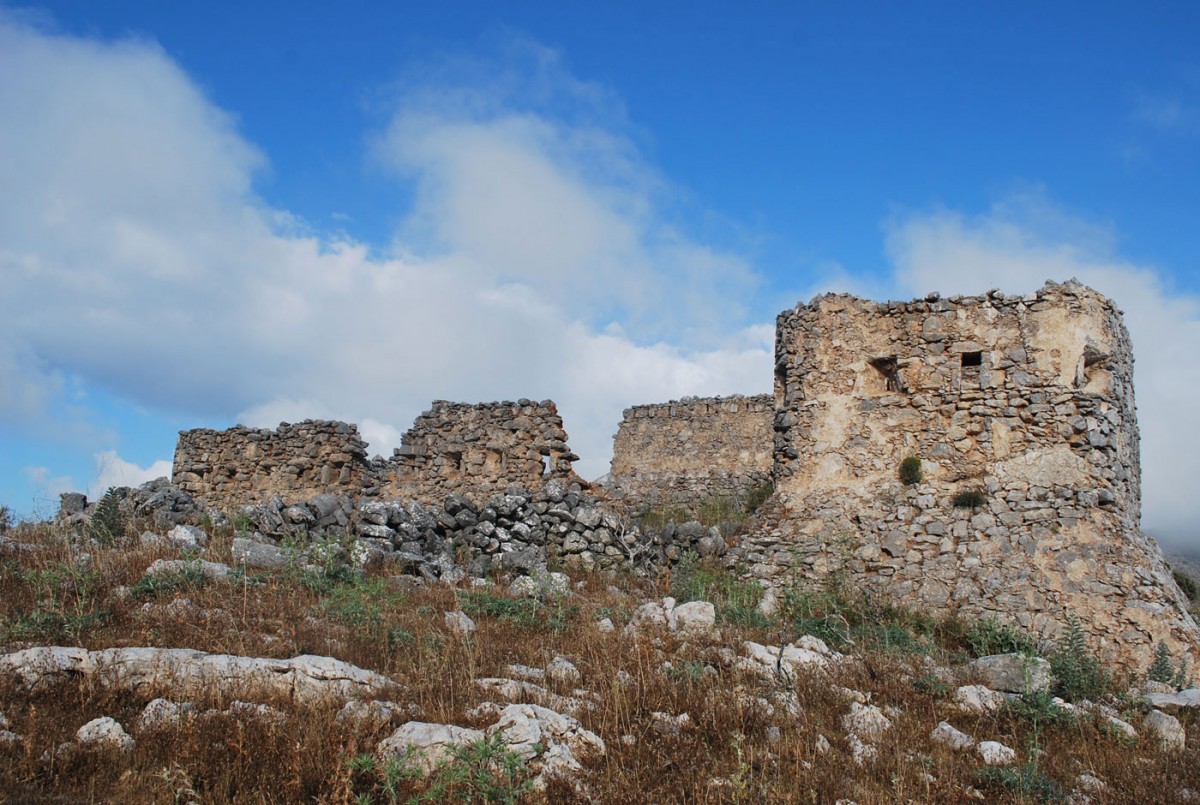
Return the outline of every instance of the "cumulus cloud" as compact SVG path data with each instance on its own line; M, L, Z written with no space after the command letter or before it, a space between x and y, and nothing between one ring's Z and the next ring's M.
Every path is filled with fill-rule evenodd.
M1011 294L1035 290L1048 279L1059 281L1074 277L1112 298L1122 310L1134 344L1136 393L1142 440L1143 492L1143 522L1147 530L1170 545L1195 548L1200 541L1192 499L1195 478L1200 477L1200 435L1194 426L1195 399L1200 395L1200 364L1190 357L1200 353L1200 299L1176 292L1152 266L1140 265L1118 257L1113 229L1081 218L1052 204L1042 193L1034 192L1009 198L982 215L970 216L945 210L907 215L891 221L887 228L887 248L896 270L896 279L903 293L916 296L935 289L947 293L978 293L995 286Z
M561 68L553 51L520 42L495 86L456 88L445 71L395 93L390 121L373 140L372 162L415 187L413 208L404 212L394 242L382 253L343 235L323 235L283 210L269 208L253 189L266 158L155 43L141 40L94 41L31 26L0 9L0 187L0 271L10 303L0 324L0 420L12 424L62 398L64 374L116 391L132 403L175 415L267 425L319 416L360 422L375 451L385 453L430 400L556 399L586 476L603 473L622 407L689 394L758 392L770 386L771 338L745 318L743 304L755 287L755 273L737 256L690 237L672 214L673 191L645 162L603 89L577 81ZM136 479L151 473L107 454L94 488L108 484L117 468Z
M148 481L163 477L170 477L172 468L171 460L158 460L144 468L135 463L122 459L115 449L94 454L96 477L87 490L88 498L97 499L110 487L136 487Z

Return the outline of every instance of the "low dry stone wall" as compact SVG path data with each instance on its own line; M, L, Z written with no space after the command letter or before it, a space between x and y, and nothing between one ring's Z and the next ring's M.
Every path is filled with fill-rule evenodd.
M746 397L687 398L662 404L636 406L625 410L615 440L609 483L616 494L638 507L673 506L694 514L705 502L718 498L744 499L771 484L775 400L770 394Z
M277 429L256 429L239 426L226 430L199 429L180 432L173 463L172 481L192 497L213 506L228 507L280 497L288 498L309 497L324 493L360 495L367 477L366 446L354 425L335 421L307 420L297 424L281 423Z
M778 583L794 577L820 579L836 573L924 611L998 617L1030 628L1047 639L1058 637L1069 615L1076 615L1105 658L1144 671L1157 641L1199 660L1200 632L1155 543L1139 531L1140 478L1130 342L1119 311L1101 295L1072 281L1023 296L987 295L880 304L844 295L826 295L779 315L776 341L775 497L739 549L756 576ZM908 456L920 460L921 478L902 483L897 471Z

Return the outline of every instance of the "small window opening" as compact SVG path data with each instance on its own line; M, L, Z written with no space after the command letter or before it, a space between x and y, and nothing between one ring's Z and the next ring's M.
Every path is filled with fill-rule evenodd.
M550 477L552 468L551 463L551 456L547 455L541 455L542 473L543 478L547 478Z
M886 390L890 392L903 392L905 389L901 375L899 362L896 356L889 356L870 359L870 364L884 377Z
M983 353L978 351L973 352L963 352L961 355L961 366L965 368L976 367L981 367Z

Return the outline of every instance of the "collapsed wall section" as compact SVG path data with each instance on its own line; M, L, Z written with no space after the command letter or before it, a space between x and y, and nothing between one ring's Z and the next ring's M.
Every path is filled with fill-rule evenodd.
M774 399L772 395L689 398L662 404L642 405L626 409L615 437L609 484L617 494L638 506L672 505L693 512L705 502L717 498L743 499L767 487L771 483L772 466Z
M180 432L174 457L172 474L174 483L194 498L208 505L226 509L279 496L286 499L304 499L325 493L359 496L367 479L366 443L361 440L354 425L333 421L307 420L296 424L283 423L275 430L239 426L226 430L198 429Z
M449 494L456 493L480 501L513 485L536 492L552 479L578 483L571 464L579 458L570 450L561 418L553 401L534 402L525 400L476 404L435 401L431 409L419 416L391 458L376 471L381 497L441 504Z
M1155 543L1140 532L1139 437L1134 403L1132 347L1118 310L1102 295L1072 281L1023 296L987 295L879 304L844 295L827 295L779 315L776 340L775 494L762 521L741 546L756 575L779 581L794 572L817 578L841 573L913 607L974 617L994 615L1055 639L1071 613L1078 617L1106 659L1144 669L1158 640L1177 653L1196 650L1200 632ZM897 472L906 457L920 459L921 477L903 484Z

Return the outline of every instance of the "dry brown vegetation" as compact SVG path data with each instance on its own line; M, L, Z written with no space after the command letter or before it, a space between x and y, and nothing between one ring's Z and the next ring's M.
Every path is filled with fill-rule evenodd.
M417 720L483 728L466 711L490 697L472 683L479 676L500 676L510 662L541 666L558 654L573 660L599 704L578 718L607 743L607 754L587 760L578 791L565 781L552 781L546 792L522 791L525 775L516 767L506 779L496 755L477 761L478 776L445 774L428 780L389 772L369 757L377 743L400 724L360 730L334 721L341 702L306 707L275 701L288 716L278 723L224 715L192 719L177 727L139 732L131 726L151 696L115 692L88 683L68 682L32 695L0 678L0 709L22 742L0 752L0 797L9 802L337 802L477 801L666 803L671 802L927 803L975 801L973 791L991 802L1064 802L1082 772L1108 783L1092 803L1173 801L1180 789L1200 790L1200 751L1194 719L1184 719L1192 739L1185 753L1163 753L1148 738L1122 739L1089 716L1056 722L1038 704L984 716L964 715L950 703L947 686L928 674L926 651L942 664L965 656L964 623L931 621L879 607L853 623L810 606L778 621L753 614L753 594L717 570L692 567L690 577L578 576L575 592L540 605L496 592L437 584L411 589L377 573L361 578L335 567L322 574L250 572L230 585L185 575L154 586L140 581L153 559L177 555L165 549L89 546L86 565L53 527L25 525L7 535L41 547L0 559L0 650L7 652L34 645L186 647L221 653L283 658L304 654L329 655L390 676L404 686L394 698ZM718 649L748 640L777 645L823 623L855 641L838 648L859 658L827 674L815 671L772 686L737 673L718 660ZM723 606L720 638L684 640L666 633L634 640L620 636L620 627L644 599L704 589ZM870 693L873 704L897 708L893 726L878 743L879 757L860 766L852 760L841 721L850 704L837 685ZM954 752L930 740L930 729L944 719L981 740L997 740L1018 750L1020 763L1010 772L986 772L973 752ZM123 723L138 741L133 751L55 753L86 721L105 714ZM801 712L768 714L748 704L741 692L769 696L772 687L794 689ZM460 608L472 613L479 631L464 640L448 632L442 613ZM653 713L690 714L692 726L672 736L655 730ZM217 529L205 559L228 562L229 529ZM594 625L605 616L617 623L618 633L602 634ZM203 709L228 707L214 696L194 701ZM1134 701L1113 699L1136 725ZM833 745L826 754L818 750L818 735Z

